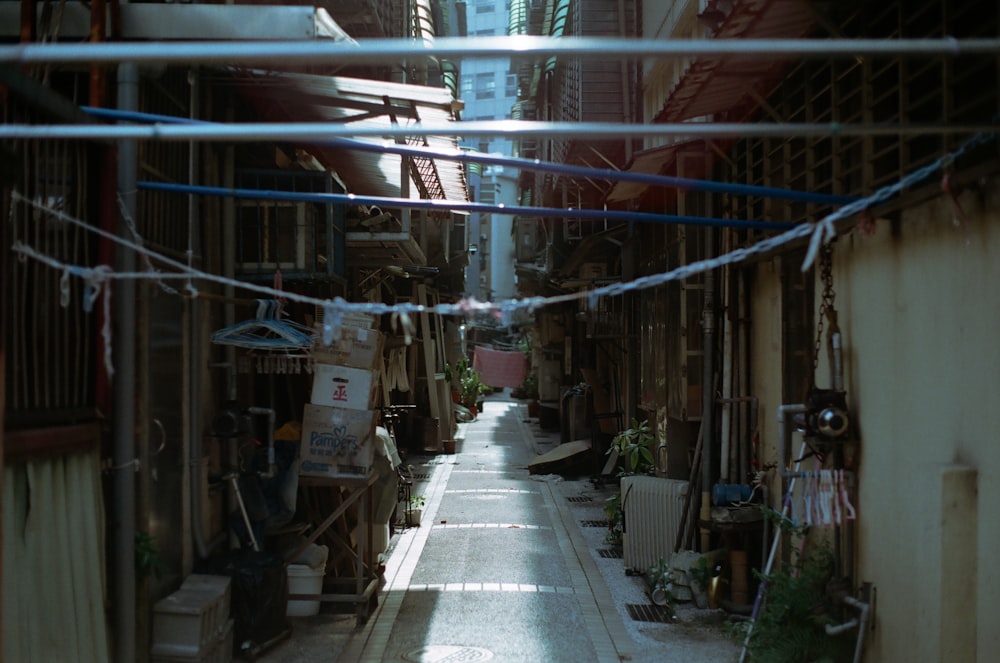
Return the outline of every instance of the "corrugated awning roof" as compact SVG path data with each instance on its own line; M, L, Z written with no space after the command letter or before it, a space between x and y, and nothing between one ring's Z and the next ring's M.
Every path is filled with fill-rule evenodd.
M756 110L781 79L788 65L787 60L728 57L711 58L696 58L675 85L654 121L658 123L680 122L699 117L727 114L729 122L745 119ZM802 38L809 34L815 23L815 10L802 0L711 0L698 18L715 26L714 38L735 39L740 38L767 39ZM636 153L626 171L649 174L675 173L673 166L679 152L687 150L704 154L705 144L701 139L653 148ZM650 186L640 183L617 182L606 198L607 203L622 202L639 196ZM706 160L699 160L701 168L693 167L677 175L690 178L702 177L709 171Z
M662 123L678 122L692 118L736 111L737 116L729 119L736 120L759 105L758 99L765 98L780 80L788 64L783 60L730 57L695 59L670 93L663 107L653 120ZM770 39L800 38L808 35L815 23L815 10L803 0L712 0L700 16L702 20L716 24L714 38L737 38Z
M693 156L704 157L706 149L706 142L700 138L657 147L635 153L632 160L626 170L627 172L653 175L672 174L687 178L702 178L707 172L705 159L700 158L689 164L684 173L678 173L675 165L679 155L689 151ZM607 203L616 203L637 198L651 185L634 182L617 181L606 198Z
M460 105L447 89L363 79L280 72L233 70L243 94L254 102L260 114L272 121L327 122L343 122L360 128L414 125L418 123L439 124L454 121ZM393 154L353 150L323 144L322 137L317 136L317 142L305 147L326 167L338 173L352 193L402 198L401 156ZM412 158L409 197L468 201L464 169L461 163ZM446 150L458 150L457 140L453 135L409 138L407 144ZM376 145L391 145L393 140L359 136L357 140Z

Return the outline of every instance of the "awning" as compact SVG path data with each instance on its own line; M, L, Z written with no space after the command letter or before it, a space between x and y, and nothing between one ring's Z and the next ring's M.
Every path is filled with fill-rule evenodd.
M783 60L729 57L695 59L672 90L660 112L653 118L656 123L671 123L708 115L731 113L730 121L737 121L759 106L759 99L766 98L781 79L789 63ZM802 38L809 34L815 22L815 9L802 0L711 0L700 18L716 25L714 38L781 39Z
M625 172L655 175L669 174L689 178L699 178L707 174L707 165L705 157L706 143L701 139L696 139L636 152ZM637 198L650 186L642 183L618 181L613 186L606 199L607 203L617 203ZM688 153L693 159L684 159L683 173L677 171L678 157Z
M279 72L241 70L232 70L242 94L254 102L258 112L270 121L341 122L361 128L440 124L453 121L460 105L447 89L363 79ZM324 144L320 135L315 143L305 146L325 167L338 173L352 193L402 198L401 155L351 150ZM411 158L409 197L450 200L468 203L465 175L462 163ZM454 151L458 148L455 135L408 138L407 144ZM360 136L357 140L376 145L393 145L392 140Z

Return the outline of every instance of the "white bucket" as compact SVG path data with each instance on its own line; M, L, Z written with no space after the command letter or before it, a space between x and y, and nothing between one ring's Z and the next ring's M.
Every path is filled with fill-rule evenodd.
M325 572L325 567L314 569L308 566L299 564L289 564L287 568L288 594L321 594ZM289 600L287 604L286 615L290 617L309 616L319 614L320 600Z

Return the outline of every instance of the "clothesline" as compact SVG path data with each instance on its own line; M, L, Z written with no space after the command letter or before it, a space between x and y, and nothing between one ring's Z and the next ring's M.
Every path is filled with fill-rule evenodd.
M954 151L867 197L841 207L817 222L804 223L752 245L715 257L693 262L666 272L640 277L631 281L614 283L589 290L548 297L540 296L483 303L472 297L465 297L454 303L430 306L408 303L390 305L379 302L348 302L342 298L322 299L238 280L196 269L145 248L141 243L117 236L24 196L14 190L12 199L32 206L60 219L93 232L178 271L166 273L151 268L144 272L115 273L107 264L90 267L68 264L46 255L19 241L11 249L23 258L32 258L63 272L61 283L61 304L68 305L70 275L81 278L87 283L83 305L88 310L103 291L105 309L109 312L110 289L105 286L113 279L141 279L161 282L165 279L187 279L187 289L195 295L193 280L208 281L320 307L324 310L322 337L324 344L330 345L339 329L344 315L354 312L375 315L391 314L407 328L413 328L409 315L426 312L446 316L468 317L479 314L498 316L502 325L509 325L514 313L521 311L532 312L545 306L586 300L591 308L595 308L600 297L619 295L680 280L724 266L742 263L755 256L771 252L793 242L809 238L809 247L802 265L803 272L810 269L820 248L837 237L836 222L848 218L887 201L900 192L951 166L955 160L970 150L995 139L995 133L980 133L969 139ZM106 323L104 333L106 366L111 369L110 328Z

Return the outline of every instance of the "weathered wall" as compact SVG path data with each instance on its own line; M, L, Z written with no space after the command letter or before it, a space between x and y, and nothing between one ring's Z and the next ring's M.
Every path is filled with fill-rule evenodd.
M940 199L909 210L895 226L881 219L873 236L856 233L838 239L834 264L835 297L844 339L846 390L860 439L856 582L872 581L878 593L874 627L866 640L866 661L944 660L993 661L1000 644L1000 579L993 562L1000 545L1000 524L995 505L1000 504L1000 344L997 339L1000 326L1000 229L996 180L981 188L989 194L967 193L960 198L969 220L955 225L949 201ZM778 387L780 287L770 263L758 267L754 301L754 389L761 398L762 435L773 458ZM825 370L816 376L819 383L826 385Z

